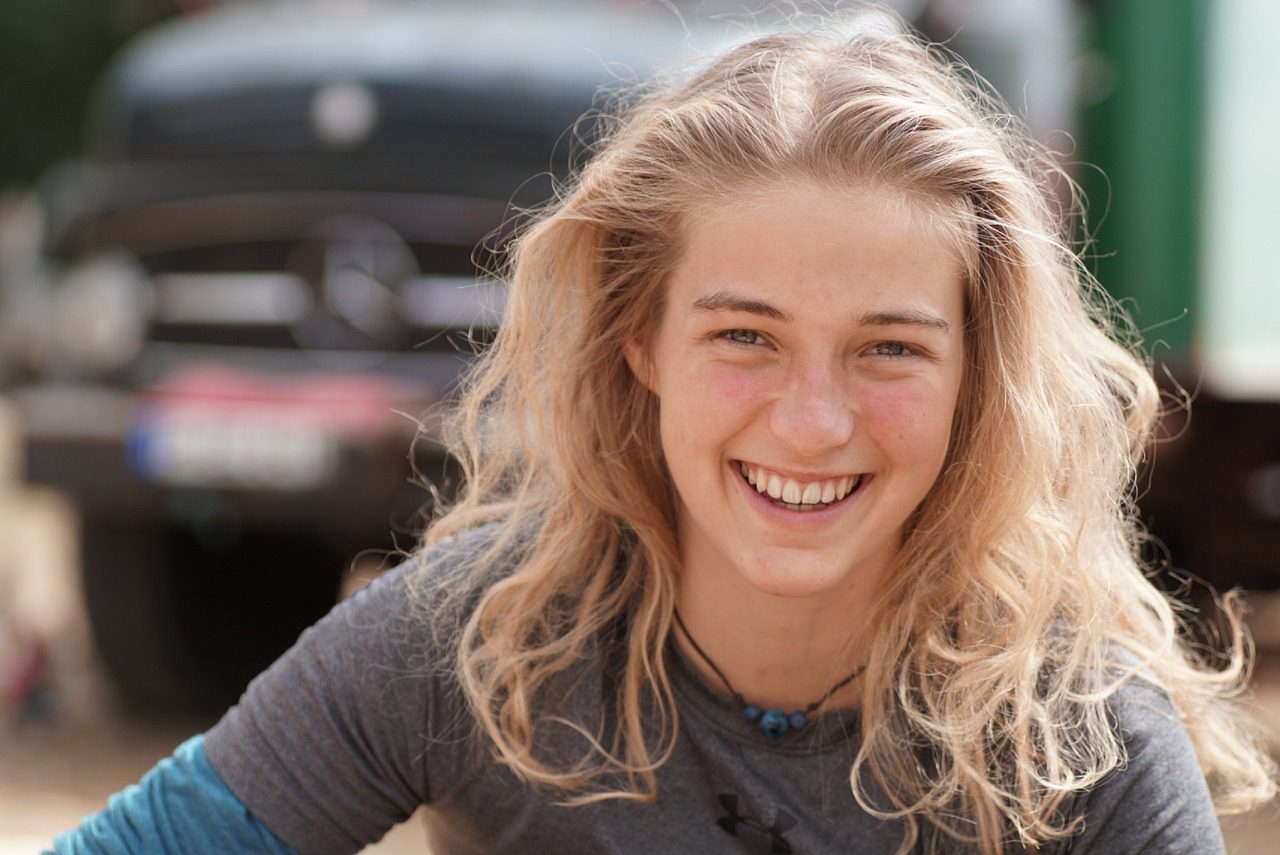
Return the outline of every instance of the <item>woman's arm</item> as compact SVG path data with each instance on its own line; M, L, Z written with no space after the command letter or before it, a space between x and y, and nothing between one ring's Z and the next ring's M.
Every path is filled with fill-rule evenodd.
M195 736L178 747L172 757L163 760L138 783L111 797L105 810L86 817L79 828L59 835L54 842L54 855L130 855L134 853L187 853L191 855L222 855L230 852L269 855L293 855L294 851L255 818L225 784L210 763L203 749L203 736Z

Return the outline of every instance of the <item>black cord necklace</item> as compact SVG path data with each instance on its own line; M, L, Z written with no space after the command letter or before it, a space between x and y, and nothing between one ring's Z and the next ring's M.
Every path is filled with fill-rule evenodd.
M726 676L695 640L682 619L679 612L674 610L675 622L695 651L723 683L738 704L742 706L742 717L751 722L758 722L764 735L774 739L779 738L791 731L802 731L809 723L808 717L832 697L834 693L848 685L863 672L865 666L860 666L842 680L835 684L820 698L803 709L794 711L789 714L778 708L763 709L758 705L748 702L734 688Z

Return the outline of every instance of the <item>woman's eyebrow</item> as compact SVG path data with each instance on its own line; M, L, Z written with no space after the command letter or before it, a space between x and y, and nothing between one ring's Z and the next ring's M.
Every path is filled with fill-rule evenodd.
M694 309L704 311L734 311L753 314L784 322L792 321L792 316L783 310L764 301L735 294L721 289L699 298L691 304ZM858 326L894 326L901 325L933 328L946 332L950 330L950 324L940 316L923 310L910 309L870 312L859 316Z
M905 310L903 311L884 311L872 312L862 315L857 323L861 326L892 326L897 325L920 326L935 328L945 332L950 329L950 324L940 316L922 310Z
M790 314L766 302L756 299L745 297L722 290L700 297L691 304L694 309L705 311L735 311L753 314L788 323L792 319Z

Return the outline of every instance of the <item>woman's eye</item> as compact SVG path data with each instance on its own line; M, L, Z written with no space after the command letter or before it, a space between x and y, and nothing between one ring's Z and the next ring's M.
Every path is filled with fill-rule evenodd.
M745 329L735 329L726 331L720 335L724 338L737 344L750 345L756 345L761 344L765 341L760 334L754 331Z
M873 348L875 355L891 357L903 357L911 355L914 353L913 349L904 343L891 341L876 344Z

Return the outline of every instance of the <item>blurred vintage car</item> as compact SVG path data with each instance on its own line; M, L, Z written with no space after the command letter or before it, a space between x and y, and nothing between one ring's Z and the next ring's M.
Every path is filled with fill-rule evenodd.
M25 422L31 479L61 487L75 498L81 515L84 592L101 657L125 699L151 708L211 708L232 701L245 683L334 603L342 576L360 556L384 564L415 544L431 494L414 477L415 468L447 494L452 484L433 427L470 354L501 314L502 283L477 281L478 246L497 247L524 210L551 197L553 177L584 152L593 127L584 116L603 85L618 87L685 43L679 17L659 5L272 2L230 5L166 23L123 50L97 93L85 160L56 168L38 191L44 240L19 304L28 375L11 392Z

